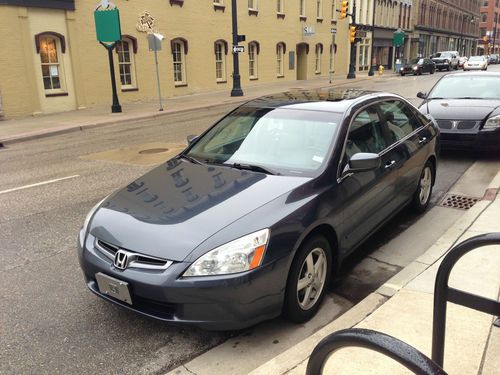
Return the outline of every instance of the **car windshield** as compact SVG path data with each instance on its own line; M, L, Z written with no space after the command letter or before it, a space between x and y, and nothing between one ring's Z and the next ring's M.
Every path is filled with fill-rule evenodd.
M487 98L500 99L500 76L472 75L468 74L466 75L457 75L445 77L438 82L429 95L428 98L447 98L451 99L456 98Z
M336 113L298 109L241 107L224 118L219 122L196 142L186 155L202 162L226 165L236 167L240 165L258 167L281 174L292 175L314 176L326 160L342 117L341 113Z
M452 58L452 54L450 53L436 53L434 57L439 58Z
M421 59L411 59L409 62L409 64L417 64L422 60L422 64L423 62L424 61Z
M484 61L484 57L482 56L471 56L469 60L470 61Z

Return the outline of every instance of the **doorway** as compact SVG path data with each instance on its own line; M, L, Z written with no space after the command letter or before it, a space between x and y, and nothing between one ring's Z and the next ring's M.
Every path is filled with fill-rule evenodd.
M296 45L297 55L297 80L307 80L307 55L309 51L309 45L306 43L300 43Z

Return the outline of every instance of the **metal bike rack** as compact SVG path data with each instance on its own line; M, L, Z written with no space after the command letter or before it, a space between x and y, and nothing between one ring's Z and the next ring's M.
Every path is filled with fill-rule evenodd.
M491 233L476 236L462 242L450 250L443 259L437 273L434 292L433 330L432 335L432 360L443 368L445 338L447 303L450 302L463 306L486 313L493 315L500 315L500 302L452 288L448 286L449 276L456 262L463 256L471 251L481 247L492 245L500 245L500 233Z
M461 243L450 250L443 259L438 270L435 283L434 294L433 328L432 337L432 359L430 359L415 348L404 342L391 336L376 331L365 329L349 329L338 331L325 337L315 348L311 354L307 366L306 375L320 375L328 358L336 351L345 347L355 346L370 349L383 354L395 360L416 374L431 375L442 375L447 373L443 370L447 301L492 315L500 315L500 302L455 289L448 286L449 276L456 262L463 256L471 251L481 247L492 245L500 245L500 233L490 233L473 237Z
M355 328L338 331L324 338L314 349L309 359L307 366L306 375L318 375L322 374L323 368L329 356L339 349L346 347L353 346L365 348L373 350L383 354L397 361L411 371L417 374L428 375L446 375L445 371L430 359L415 348L404 342L391 336L376 331L365 329L353 329Z

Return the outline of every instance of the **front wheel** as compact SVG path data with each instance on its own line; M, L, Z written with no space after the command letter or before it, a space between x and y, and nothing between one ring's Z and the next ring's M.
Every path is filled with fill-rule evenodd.
M412 209L418 213L423 213L427 208L429 204L433 186L433 182L435 178L435 171L433 166L431 162L428 160L423 169L419 179L418 186L413 196L412 203Z
M435 73L435 69L431 69L430 74L434 74Z
M330 277L332 262L331 248L329 243L326 238L320 235L316 235L304 242L300 247L292 264L288 278L285 295L284 310L284 315L290 320L297 323L302 323L308 321L317 313L325 294Z

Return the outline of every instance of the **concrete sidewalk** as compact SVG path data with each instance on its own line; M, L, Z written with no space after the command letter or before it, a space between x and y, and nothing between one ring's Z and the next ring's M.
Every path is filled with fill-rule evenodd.
M475 205L426 252L374 292L343 315L308 338L251 372L252 375L284 374L291 375L305 374L308 358L313 349L324 337L338 330L354 327L372 329L391 335L408 343L430 357L431 351L433 300L433 292L436 273L440 262L449 249L463 240L482 233L500 232L500 196L496 195L500 184L500 172L488 187L496 193L490 196L491 200L484 199ZM444 368L449 374L500 374L500 328L491 325L496 317L463 307L448 303L445 349ZM451 274L449 286L498 301L500 286L500 245L481 248L466 255L457 263ZM388 358L369 350L357 348L346 348L334 354L327 363L324 374L409 374L408 370Z
M90 128L99 126L151 119L170 114L196 109L200 109L229 104L238 104L260 96L297 89L312 89L335 86L348 86L353 83L369 79L383 79L388 76L394 76L394 73L390 72L381 77L377 75L370 77L366 74L358 74L356 79L347 80L344 76L340 77L334 75L332 84L329 83L329 78L323 78L307 80L279 82L270 84L263 84L244 87L244 97L230 97L230 90L213 91L165 99L163 103L164 111L160 112L158 100L145 102L129 103L122 105L123 112L118 114L110 114L110 106L102 106L66 112L0 121L0 143L7 144Z

